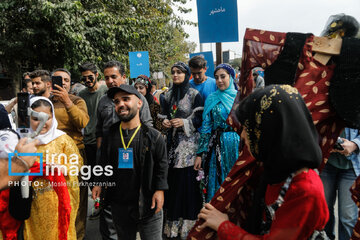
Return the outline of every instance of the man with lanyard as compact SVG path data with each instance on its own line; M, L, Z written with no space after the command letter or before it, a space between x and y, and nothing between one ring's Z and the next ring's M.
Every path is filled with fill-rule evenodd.
M198 55L196 55L189 60L189 66L193 77L194 78L190 80L190 83L191 87L199 91L204 100L204 102L209 95L217 90L216 82L214 78L209 77L205 75L207 69L206 64L207 66L207 61L202 56Z
M106 198L111 206L112 215L118 238L123 240L136 240L136 231L139 231L142 239L162 239L162 232L163 214L162 209L164 201L164 190L168 190L167 177L168 167L166 145L164 140L159 131L140 123L139 111L142 105L141 94L132 86L123 84L118 87L110 88L107 94L109 98L113 99L115 105L115 109L120 121L112 125L109 130L108 135L103 139L101 147L101 163L113 166L114 170L114 174L105 179L100 177L97 181L105 181L114 182L115 186L108 187L106 191ZM100 197L101 187L97 186L93 188L92 194L94 199Z
M110 99L106 93L100 98L97 109L96 140L98 150L101 146L102 138L107 136L110 126L115 123L119 121L119 118L115 111L115 107L113 102L111 98ZM105 63L103 71L106 85L110 89L114 87L117 87L123 84L126 84L125 68L123 64L117 61L110 61ZM116 234L112 219L110 206L104 202L102 208L100 212L100 232L104 240L105 239L116 239ZM142 123L148 126L152 126L152 120L151 115L148 104L144 96L141 95L141 99L143 103L140 109L139 115ZM98 164L101 159L97 159Z

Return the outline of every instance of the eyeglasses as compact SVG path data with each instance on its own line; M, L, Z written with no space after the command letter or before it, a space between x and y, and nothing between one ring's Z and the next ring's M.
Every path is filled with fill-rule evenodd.
M87 76L83 76L81 79L82 82L86 82L87 78L88 79L91 81L95 80L93 79L95 78L91 75Z

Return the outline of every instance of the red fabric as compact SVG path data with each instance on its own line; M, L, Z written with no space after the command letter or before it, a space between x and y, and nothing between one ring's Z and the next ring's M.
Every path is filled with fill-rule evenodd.
M0 229L2 233L3 237L4 240L17 240L17 232L19 228L21 225L21 221L19 221L15 219L10 215L8 207L9 205L9 196L10 190L8 189L0 192Z
M310 170L306 173L304 172L294 177L292 182L285 196L283 205L276 211L274 220L271 227L269 234L258 236L250 234L234 224L228 221L221 224L218 230L218 234L219 240L248 239L248 240L263 239L285 239L289 240L296 239L308 239L315 230L322 230L325 226L329 217L328 209L324 194L323 185L320 178L315 171ZM265 200L267 205L274 203L278 197L282 184L283 183L269 186L266 191Z
M40 177L50 181L54 190L57 194L58 198L58 222L59 240L67 240L67 233L69 228L71 208L70 201L70 196L67 187L67 183L63 174L58 175L54 173L54 176L46 176L46 166L47 165L43 164L43 176ZM33 166L30 171L36 173L40 172L40 165L37 161ZM30 176L28 180L32 181L38 177L35 176Z
M330 84L330 80L333 74L334 65L324 66L313 59L312 47L313 35L307 39L303 48L303 52L300 57L296 75L295 86L302 95L312 115L313 121L319 133L319 144L322 150L323 156L323 163L320 168L321 170L327 160L331 150L345 124L336 115L334 111L330 106L328 96L328 88ZM286 33L247 29L244 37L243 54L240 80L239 83L240 88L235 100L233 107L228 119L228 124L240 135L241 127L236 118L235 111L240 100L250 94L254 88L254 82L251 78L251 69L260 65L264 70L275 61L281 52L285 42L286 37ZM231 221L237 223L241 226L245 222L247 217L248 203L261 170L250 154L246 154L248 148L244 147L244 154L239 154L239 157L226 179L211 201L211 204L219 210L228 213ZM201 239L216 239L216 233L208 228L199 231L196 227L204 221L199 220L189 234L187 238L192 240Z
M43 168L43 176L40 177L46 179L53 183L57 183L52 185L54 190L58 196L58 222L59 240L67 240L67 234L69 227L71 207L70 202L70 196L67 188L67 184L65 179L63 175L57 176L57 174L54 176L46 176L46 166L44 163ZM21 224L21 222L13 218L10 214L8 210L9 198L9 189L0 192L0 230L1 230L5 240L17 239L17 232ZM40 172L40 164L36 161L29 172L38 173ZM29 176L29 181L32 181L38 177L36 176Z
M154 96L153 95L155 102L156 100L156 103L160 104L158 99Z

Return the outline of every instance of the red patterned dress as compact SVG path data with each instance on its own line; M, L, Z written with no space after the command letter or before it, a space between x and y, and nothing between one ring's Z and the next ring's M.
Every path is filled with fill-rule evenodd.
M329 92L330 80L333 76L335 65L323 65L314 59L312 48L314 41L314 35L308 34L300 50L298 59L296 62L293 86L296 87L303 97L306 104L312 115L313 121L319 134L320 141L319 144L321 148L323 156L323 163L321 169L327 161L331 150L344 126L343 122L336 114L334 110L330 107L329 96ZM239 153L239 157L237 161L220 188L214 196L210 203L221 212L227 213L231 221L236 223L241 227L246 221L252 192L262 170L254 159L244 147L244 151ZM281 56L287 35L286 33L273 32L260 30L247 29L244 38L242 66L241 68L240 89L236 98L232 111L229 116L228 123L240 134L241 127L235 115L239 101L251 93L254 88L254 84L251 78L251 70L255 67L260 66L266 70ZM199 231L196 226L203 223L203 220L199 220L187 237L192 240L201 239L216 239L216 233L209 228Z

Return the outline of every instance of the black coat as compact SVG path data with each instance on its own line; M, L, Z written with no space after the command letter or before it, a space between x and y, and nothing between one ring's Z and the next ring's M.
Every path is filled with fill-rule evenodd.
M153 128L142 124L139 134L139 139L138 144L134 145L134 169L117 169L118 159L118 147L122 147L119 129L120 121L110 127L108 136L103 139L101 153L101 166L109 165L113 166L114 175L104 178L100 178L104 181L115 182L116 186L107 188L106 199L124 205L132 206L139 210L139 217L149 215L155 211L150 209L153 195L156 190L168 190L168 185L167 180L168 166L167 153L165 141L160 132ZM142 194L140 194L140 187Z

